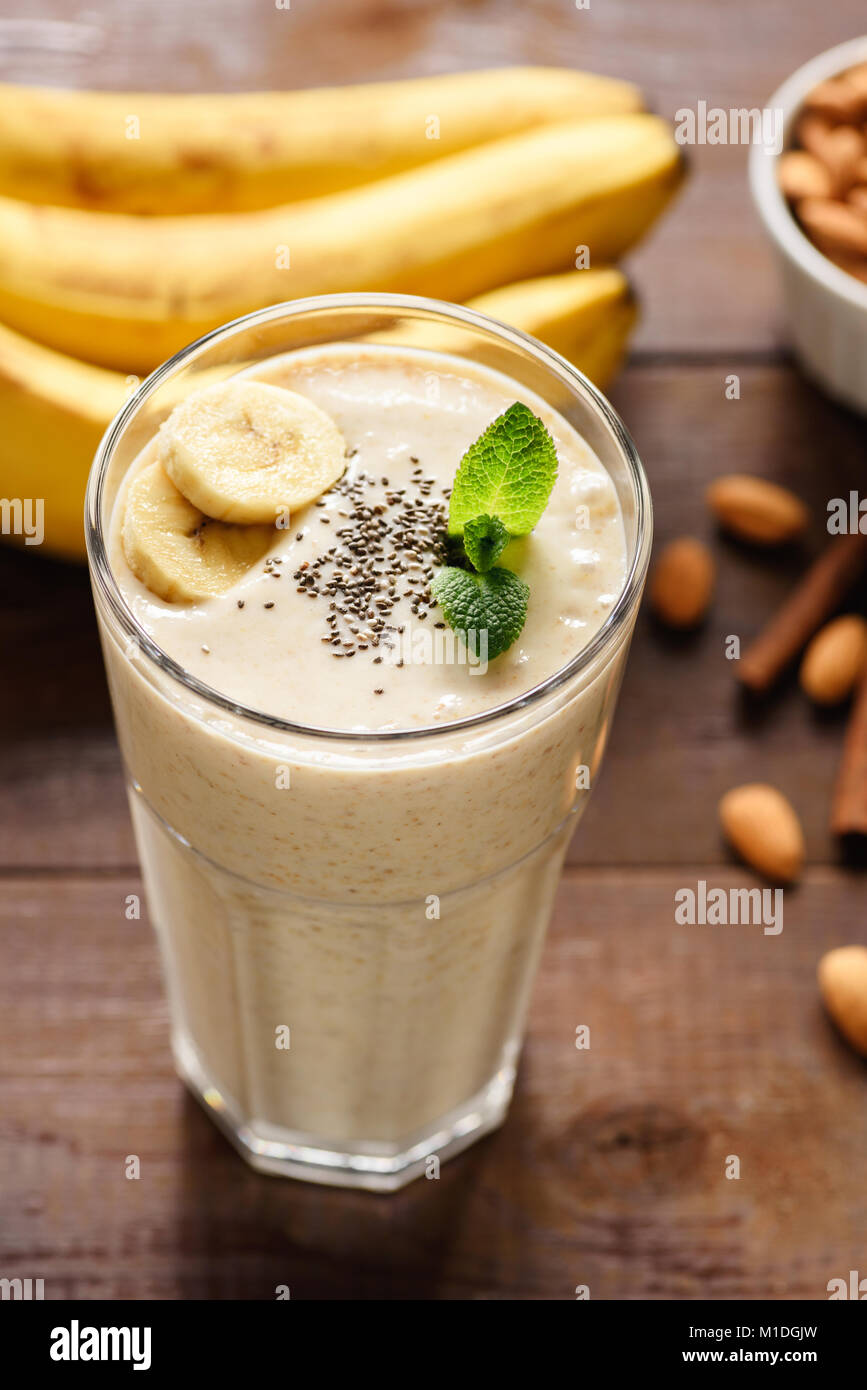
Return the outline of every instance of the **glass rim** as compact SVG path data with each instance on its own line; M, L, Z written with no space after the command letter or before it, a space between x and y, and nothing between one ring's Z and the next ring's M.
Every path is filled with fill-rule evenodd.
M652 505L646 476L633 440L620 417L597 387L566 358L525 332L477 310L424 296L358 292L314 296L283 302L240 316L198 338L162 363L139 384L110 423L99 444L88 478L84 512L86 549L92 581L124 634L156 667L200 699L230 714L277 733L356 744L378 744L450 735L491 724L533 706L591 665L605 648L613 644L640 597L649 562L652 532ZM506 340L549 368L603 420L623 455L636 502L636 540L623 586L608 616L589 642L568 662L527 691L487 710L448 723L390 730L355 731L340 730L289 721L235 701L191 674L153 640L128 607L109 563L101 511L108 468L121 435L148 397L210 346L230 338L243 329L307 313L354 308L401 310L448 320Z

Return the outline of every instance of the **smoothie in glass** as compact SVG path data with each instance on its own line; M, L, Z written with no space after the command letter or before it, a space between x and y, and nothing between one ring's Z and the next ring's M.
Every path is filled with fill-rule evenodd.
M501 1121L508 1106L532 980L566 846L597 774L646 566L649 525L644 478L615 417L577 374L543 348L465 311L382 296L357 298L359 333L347 335L347 301L281 306L288 328L281 339L278 309L232 326L143 388L104 442L89 498L95 594L150 913L159 938L171 1007L173 1048L179 1071L252 1164L269 1171L382 1189L397 1187ZM163 457L159 427L181 399L189 411L213 374L227 381L233 374L302 396L329 418L344 444L340 475L313 500L277 520L222 591L193 599L157 592L129 542L141 477ZM447 556L448 499L459 463L473 441L517 400L545 424L556 446L558 473L547 507L531 533L510 542L499 561L530 585L525 625L508 650L490 660L455 637L430 589ZM389 310L387 333L368 331L378 304ZM444 323L463 352L442 351Z

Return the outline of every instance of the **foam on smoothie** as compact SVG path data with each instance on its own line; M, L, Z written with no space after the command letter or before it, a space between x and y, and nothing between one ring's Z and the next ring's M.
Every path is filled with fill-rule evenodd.
M192 674L235 701L296 723L354 731L386 730L443 724L489 709L527 691L566 664L600 628L620 594L626 574L626 544L618 500L608 474L580 434L541 400L489 369L439 354L381 346L340 345L309 349L271 360L250 374L304 395L332 416L347 442L347 469L340 483L277 530L270 554L228 593L193 604L169 604L155 597L132 575L120 542L124 489L119 494L111 526L111 563L131 610L157 644ZM442 557L442 534L453 476L467 447L518 397L543 419L558 448L559 475L547 507L533 534L513 543L500 559L531 587L525 628L511 648L483 669L452 636L426 588ZM151 445L130 472L130 477L154 457Z

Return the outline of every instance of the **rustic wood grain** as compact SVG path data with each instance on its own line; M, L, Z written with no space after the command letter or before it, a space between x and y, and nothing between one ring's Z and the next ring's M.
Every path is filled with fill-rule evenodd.
M678 534L695 534L711 543L718 567L716 595L706 624L693 635L663 631L645 607L640 618L614 726L611 749L584 824L573 841L572 856L583 863L641 863L718 862L724 856L714 809L719 796L738 781L767 780L778 783L791 798L803 820L811 859L835 863L840 853L828 829L831 796L842 744L846 709L816 712L790 677L764 701L747 700L736 682L733 662L726 658L727 639L738 636L743 650L778 606L813 555L827 544L827 502L863 485L864 424L854 416L833 407L794 371L765 366L738 367L741 399L726 400L725 385L731 364L690 369L651 366L626 372L611 394L637 439L655 500L655 551ZM771 552L734 542L717 533L703 499L709 479L735 470L759 474L793 489L811 506L811 526L804 545ZM850 602L865 610L867 585Z
M572 871L562 885L535 995L516 1101L503 1129L442 1169L439 1182L420 1181L393 1197L346 1193L257 1176L230 1149L172 1074L155 948L147 922L124 919L124 896L140 889L136 876L5 880L0 907L6 962L0 986L4 1033L16 1046L3 1048L0 1164L3 1174L2 1273L45 1278L46 1298L272 1298L276 1284L289 1283L293 1298L571 1298L576 1284L589 1283L592 1298L824 1298L827 1281L862 1262L867 1199L861 1178L867 1131L863 1092L867 1071L838 1038L819 1007L813 974L819 952L862 931L862 894L852 880L818 869L786 900L784 933L768 938L756 927L679 927L673 921L673 891L697 876L680 871ZM125 1180L122 1165L130 1153L141 1158L141 1180ZM575 1028L590 1026L590 1050L575 1050ZM740 1180L723 1176L729 1154L740 1158ZM715 885L738 885L741 876L718 870Z

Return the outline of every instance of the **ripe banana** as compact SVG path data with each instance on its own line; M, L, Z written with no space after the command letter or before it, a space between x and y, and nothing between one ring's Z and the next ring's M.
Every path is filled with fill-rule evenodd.
M638 316L638 309L634 300L616 306L604 325L589 341L577 348L570 350L565 344L559 350L577 365L582 372L601 389L619 372L626 356L629 336Z
M612 266L533 279L502 287L470 300L470 307L508 325L524 329L575 364L598 385L604 385L614 373L625 352L629 332L637 317L637 305L630 285L623 273ZM433 332L429 326L404 322L399 329L386 329L364 337L364 341L411 346L482 360L487 365L509 374L512 365L509 351L494 343L481 341L475 333L453 326L444 326Z
M277 533L273 525L232 525L211 519L179 492L158 461L147 465L132 481L126 493L121 542L130 569L150 591L168 602L189 601L210 597L230 589L268 551Z
M514 327L522 328L572 362L599 387L603 388L615 373L625 354L629 334L638 316L637 300L624 273L611 266L539 278L505 286L471 300L473 308Z
M32 499L44 502L45 549L66 559L84 559L83 502L86 479L100 439L130 392L126 377L55 353L0 325L0 496L9 499ZM12 535L3 538L14 543L21 538Z
M564 69L520 67L339 88L226 95L121 94L0 85L0 192L37 203L144 214L231 212L266 208L355 186L536 126L580 118L637 111L643 107L639 91L627 82Z
M282 511L291 512L308 504L335 483L345 469L346 443L331 417L303 396L275 385L253 381L228 381L197 392L176 407L162 425L157 437L157 455L166 473L183 495L207 516L231 523L273 522Z
M100 364L138 371L148 370L202 333L261 305L312 294L353 290L405 291L461 301L519 277L542 275L574 264L576 246L587 246L594 264L617 258L647 230L681 180L681 152L664 121L639 113L547 127L486 145L361 189L264 212L204 217L146 219L36 206L0 198L0 319L52 347Z
M84 558L82 515L86 479L101 436L135 383L120 375L53 352L0 325L0 495L9 498L37 498L45 501L45 549L68 559ZM471 306L549 343L587 374L602 389L622 356L637 311L626 277L616 268L600 268L571 272L504 287L469 302ZM455 345L444 344L444 350L455 350Z

